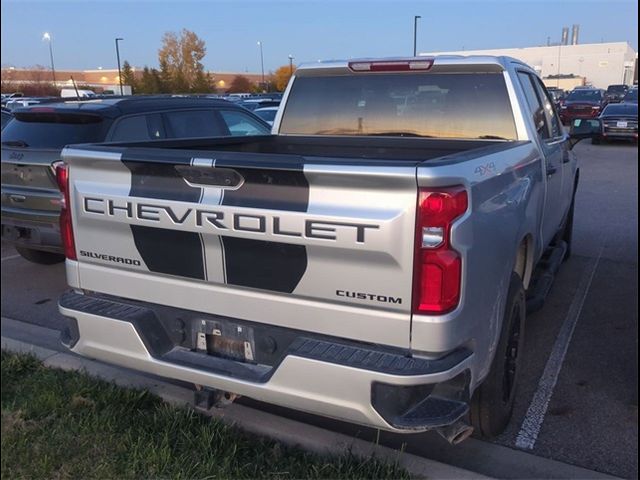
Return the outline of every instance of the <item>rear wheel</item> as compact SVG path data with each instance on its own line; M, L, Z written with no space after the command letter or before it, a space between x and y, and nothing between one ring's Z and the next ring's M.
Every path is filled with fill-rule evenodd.
M499 435L506 427L511 417L514 404L517 382L519 374L524 335L524 325L526 310L524 289L520 276L514 272L511 277L502 329L490 371L486 379L475 391L471 402L470 417L471 424L479 435L490 438Z
M66 260L64 255L55 253L42 251L24 247L20 246L15 246L16 250L22 257L31 262L39 264L48 265L64 262L62 261Z

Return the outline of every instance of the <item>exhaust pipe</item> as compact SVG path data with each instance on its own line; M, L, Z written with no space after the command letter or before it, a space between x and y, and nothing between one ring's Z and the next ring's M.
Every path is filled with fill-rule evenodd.
M468 424L463 421L459 420L454 423L450 425L443 427L437 428L436 431L445 439L452 445L456 445L460 443L470 437L474 430L474 428Z

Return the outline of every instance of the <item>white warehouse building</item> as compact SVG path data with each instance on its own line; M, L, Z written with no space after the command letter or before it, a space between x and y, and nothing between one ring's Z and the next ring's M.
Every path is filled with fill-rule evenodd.
M607 88L608 85L624 83L630 85L637 81L637 53L628 42L611 42L609 43L558 45L534 47L440 52L420 53L420 55L484 55L509 56L518 59L531 66L544 79L546 84L550 86L554 85L553 79L572 75L581 79L579 83L584 83L599 88Z

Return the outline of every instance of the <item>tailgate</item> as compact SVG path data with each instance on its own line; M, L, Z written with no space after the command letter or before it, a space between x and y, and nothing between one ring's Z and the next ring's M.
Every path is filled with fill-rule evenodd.
M14 214L26 212L32 215L40 214L57 214L60 209L60 195L56 184L52 163L60 160L60 149L54 149L10 148L2 147L1 179L2 187L2 211Z
M71 199L78 263L77 287L180 308L380 344L409 347L416 192L415 165L405 164L357 163L345 164L292 155L247 154L97 147L101 150L65 149L63 159L70 164Z

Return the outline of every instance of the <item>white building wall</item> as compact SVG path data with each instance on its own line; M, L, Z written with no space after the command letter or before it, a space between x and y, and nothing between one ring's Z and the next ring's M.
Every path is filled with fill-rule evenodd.
M572 74L586 78L587 83L599 88L606 88L609 84L632 83L633 65L638 55L627 42L614 42L612 43L587 44L517 48L420 53L420 55L448 54L453 55L485 55L508 56L518 59L531 66L543 77L560 74ZM627 74L625 79L625 70Z

